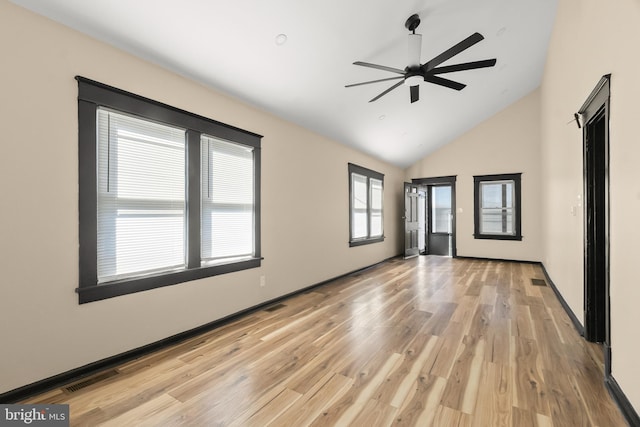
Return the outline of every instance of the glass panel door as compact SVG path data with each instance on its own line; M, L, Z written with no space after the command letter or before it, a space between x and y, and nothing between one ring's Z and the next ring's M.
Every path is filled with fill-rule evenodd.
M429 187L430 191L429 209L430 213L430 226L428 242L429 242L429 254L451 256L452 212L452 189L451 185L434 185Z

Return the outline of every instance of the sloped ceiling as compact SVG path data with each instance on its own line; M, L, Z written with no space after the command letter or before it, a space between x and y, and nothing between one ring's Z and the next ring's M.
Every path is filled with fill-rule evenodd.
M400 167L406 167L455 138L538 87L541 79L558 0L179 0L11 0L17 4L268 111L276 115ZM416 32L422 34L422 64L477 31L486 39L441 65L493 58L498 59L495 67L447 74L448 78L468 85L461 92L424 82L420 85L420 101L410 104L409 87L402 86L371 104L369 100L396 82L394 81L349 88L345 84L392 77L388 72L355 66L353 61L364 61L402 69L407 65L407 34L404 23L413 13L418 13L422 21ZM287 35L285 44L277 44L279 34Z

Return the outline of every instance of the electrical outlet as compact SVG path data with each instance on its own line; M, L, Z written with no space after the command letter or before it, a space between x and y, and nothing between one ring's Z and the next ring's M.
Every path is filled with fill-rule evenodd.
M266 277L263 275L261 275L260 278L260 287L265 287L266 285Z

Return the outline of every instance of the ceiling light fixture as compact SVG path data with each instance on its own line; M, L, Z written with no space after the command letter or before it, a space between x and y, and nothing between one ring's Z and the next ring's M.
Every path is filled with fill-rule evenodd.
M286 34L280 33L282 34L278 34L275 38L275 41L276 45L280 46L284 45L287 41L288 38Z
M404 80L404 84L408 86L417 86L422 82L424 81L424 77L422 75L416 74L414 75L408 75Z

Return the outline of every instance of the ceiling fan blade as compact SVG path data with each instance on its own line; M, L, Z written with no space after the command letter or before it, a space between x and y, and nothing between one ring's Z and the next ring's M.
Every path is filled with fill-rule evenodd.
M425 81L446 87L459 91L466 87L466 85L458 82L432 75L425 76Z
M492 67L496 64L496 59L491 59L487 60L484 60L464 63L434 68L428 74L440 74L461 71L481 68Z
M398 77L393 77L376 80L358 83L353 84L345 85L346 88L364 85L381 82L393 80L400 79L404 78L404 76L396 76Z
M420 64L422 35L418 34L408 34L408 68L414 68L420 67Z
M384 91L369 101L369 102L373 102L385 95L396 88L400 86L404 83L404 81L400 81Z
M395 73L404 75L406 71L395 68L385 66L376 64L369 63L358 61L357 61L353 63L355 65L367 67Z
M455 45L429 61L422 66L426 72L429 72L440 64L465 50L479 42L485 38L481 34L476 32L462 41Z
M419 100L419 86L411 86L410 89L411 103L413 103Z

